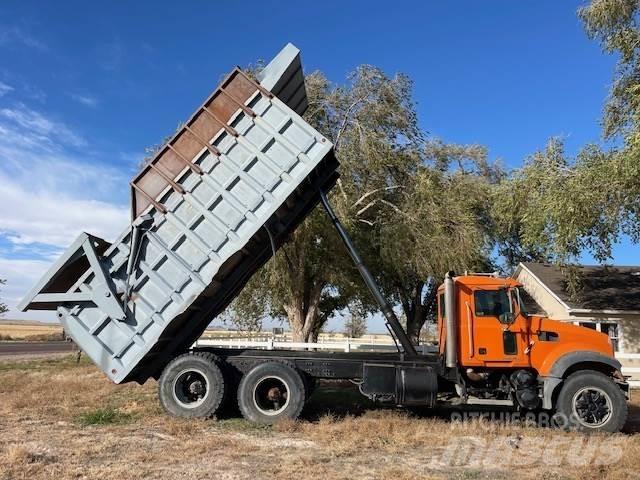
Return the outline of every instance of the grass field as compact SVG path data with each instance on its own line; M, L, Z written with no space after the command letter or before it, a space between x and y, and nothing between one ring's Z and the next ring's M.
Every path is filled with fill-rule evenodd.
M62 326L59 324L49 324L38 322L14 322L2 321L0 324L0 340L8 341L12 340L27 341L35 341L60 340L62 336Z
M638 476L640 469L640 406L632 404L630 419L624 434L583 436L546 428L479 419L464 422L450 421L451 411L424 418L393 409L374 409L352 388L331 384L322 385L314 394L300 421L282 423L272 427L255 426L233 416L215 420L184 420L166 417L157 405L155 381L143 385L114 385L84 359L77 365L73 357L0 363L0 480L37 478L80 479L116 478L121 479L226 479L321 478L325 480L344 479L505 478L628 478Z

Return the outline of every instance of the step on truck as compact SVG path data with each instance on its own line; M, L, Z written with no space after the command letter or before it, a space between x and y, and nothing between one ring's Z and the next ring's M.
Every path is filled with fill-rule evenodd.
M54 264L22 302L19 309L55 310L68 335L114 383L158 381L159 400L168 414L183 417L214 416L225 402L236 401L244 418L265 424L299 417L317 379L347 379L356 383L362 395L377 402L409 407L478 405L485 408L510 406L524 411L548 411L565 426L587 431L619 431L626 422L629 389L607 336L593 330L526 313L521 300L521 287L515 280L491 275L456 275L450 271L438 291L438 348L429 353L419 353L406 334L331 207L326 195L338 178L338 163L331 142L302 119L307 103L299 51L289 43L254 79L236 67L131 182L131 223L112 244L84 232ZM397 352L344 352L210 348L193 348L194 342L317 204L325 210L381 310L396 341Z

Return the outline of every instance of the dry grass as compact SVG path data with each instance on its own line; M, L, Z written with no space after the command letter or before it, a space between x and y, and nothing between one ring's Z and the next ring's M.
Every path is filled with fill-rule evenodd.
M41 324L17 323L0 323L0 341L9 341L14 340L25 341L37 341L62 340L62 327L58 324L49 325Z
M131 385L115 386L85 360L78 364L68 358L0 364L0 479L67 478L171 479L212 478L220 479L319 478L326 480L359 478L406 480L429 478L627 478L639 475L640 462L640 408L634 406L626 434L583 436L549 429L477 420L461 423L447 421L447 413L421 418L398 410L373 409L350 390L333 387L321 389L315 394L301 421L281 423L271 428L257 427L237 418L217 420L183 420L166 417L157 406L154 381L143 386ZM482 462L446 461L447 447L469 438L483 441L490 447L482 451ZM549 458L532 464L531 445L544 449L557 445L558 465L550 465ZM621 449L621 459L603 466L596 463L616 449ZM581 465L566 453L597 460ZM594 444L598 455L588 456ZM495 462L486 462L493 454Z

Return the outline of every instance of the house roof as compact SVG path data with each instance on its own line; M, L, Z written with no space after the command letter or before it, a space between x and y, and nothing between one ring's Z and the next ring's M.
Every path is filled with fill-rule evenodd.
M567 288L567 279L558 265L528 262L522 265L527 269L572 310L635 312L640 311L640 266L601 266L585 265L576 267L580 282L578 295L572 298Z

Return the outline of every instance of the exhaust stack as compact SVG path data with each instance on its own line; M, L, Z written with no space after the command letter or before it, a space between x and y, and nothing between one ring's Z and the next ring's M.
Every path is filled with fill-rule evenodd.
M445 277L444 283L445 305L446 329L446 337L445 354L446 366L450 368L456 367L457 361L457 336L455 310L455 296L453 272L448 272Z

